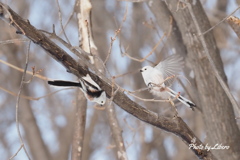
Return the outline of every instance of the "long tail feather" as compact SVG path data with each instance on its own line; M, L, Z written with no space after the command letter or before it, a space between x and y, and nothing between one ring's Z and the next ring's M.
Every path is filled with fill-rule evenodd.
M193 107L197 106L192 102L189 100L185 98L180 95L177 94L180 94L176 92L169 88L167 89L169 90L168 93L173 97L177 97L178 100L193 110Z
M48 81L48 84L56 86L62 86L67 87L71 86L78 87L82 87L80 83L76 82L64 81L58 80L54 80L56 81Z

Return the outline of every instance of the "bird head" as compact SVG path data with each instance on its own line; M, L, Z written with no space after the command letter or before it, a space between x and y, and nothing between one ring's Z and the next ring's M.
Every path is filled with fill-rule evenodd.
M147 66L143 67L140 71L143 75L144 71L146 74L146 72L150 72L153 68L150 66Z
M144 81L147 86L149 82L147 81L149 80L147 80L150 75L154 72L154 68L150 66L147 66L143 67L140 71L142 75Z
M106 95L105 91L103 91L100 96L101 97L96 98L95 102L101 105L101 106L105 104L106 100Z

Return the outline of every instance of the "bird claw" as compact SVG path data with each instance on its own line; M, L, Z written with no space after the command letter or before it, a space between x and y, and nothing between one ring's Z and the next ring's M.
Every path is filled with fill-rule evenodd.
M153 87L154 85L151 81L149 84L148 82L148 87L150 91Z

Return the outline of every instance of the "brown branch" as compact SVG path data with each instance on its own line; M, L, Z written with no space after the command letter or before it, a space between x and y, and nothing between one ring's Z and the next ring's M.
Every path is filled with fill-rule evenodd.
M82 77L88 73L92 78L106 93L109 98L112 94L113 85L115 91L117 88L116 84L111 84L111 81L99 72L93 73L83 66L88 63L80 59L80 63L78 63L62 49L54 43L42 33L40 32L27 21L22 18L6 5L0 2L0 17L9 23L16 28L18 32L23 34L35 43L43 48L51 56L64 66L70 72L78 77ZM191 140L197 136L189 129L189 128L183 120L179 117L172 119L167 118L159 115L141 106L127 97L124 93L124 90L120 88L116 93L113 98L113 102L127 112L131 114L137 118L143 121L166 131L174 134L180 137L185 144L187 145L191 144ZM207 159L205 160L215 159L215 158L210 151L203 150L192 148L191 149L199 159ZM196 139L195 145L204 145L197 137ZM91 65L86 65L90 68L91 68ZM6 14L11 14L7 17Z
M72 147L71 160L77 160L82 159L83 155L83 148L85 133L86 122L86 118L87 114L86 115L87 109L87 102L84 95L83 94L79 89L78 91L76 101L76 112L74 122L74 130L72 143Z
M113 138L115 142L117 153L117 159L120 160L128 160L128 159L125 146L122 135L122 131L120 127L119 123L117 119L116 112L114 106L112 104L112 99L114 98L115 94L118 90L118 88L112 95L111 99L109 104L107 104L106 109L108 117L108 119L111 130L113 137Z

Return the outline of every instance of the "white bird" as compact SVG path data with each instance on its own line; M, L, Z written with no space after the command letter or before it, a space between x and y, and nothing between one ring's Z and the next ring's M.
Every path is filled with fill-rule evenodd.
M48 84L56 86L62 86L67 87L71 86L76 87L80 87L81 90L84 94L87 99L93 102L95 102L101 105L104 105L106 101L106 95L105 91L103 91L95 81L94 82L88 73L86 76L79 79L79 82L64 81L60 80L48 81Z
M148 66L143 67L140 71L142 74L145 83L149 88L151 93L156 96L160 97L164 99L168 99L171 97L176 98L181 102L192 109L195 107L195 104L189 100L183 97L178 93L169 88L173 82L174 78L177 74L179 72L182 70L184 62L182 57L175 54L168 57L168 58L163 61L162 61L154 67Z

